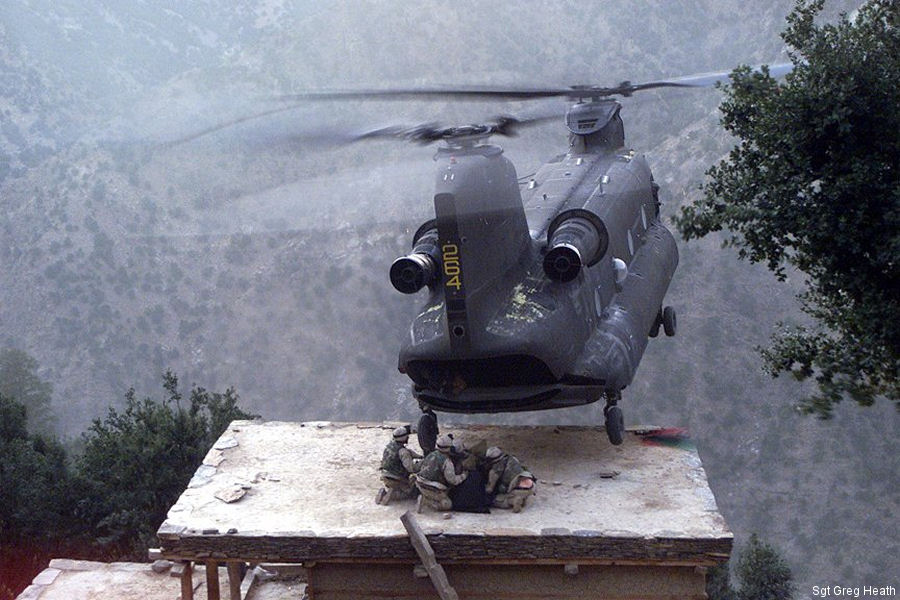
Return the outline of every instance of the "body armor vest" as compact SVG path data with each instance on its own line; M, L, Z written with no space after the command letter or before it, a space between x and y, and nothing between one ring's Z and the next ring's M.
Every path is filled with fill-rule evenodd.
M525 470L518 459L513 456L508 456L505 462L505 466L500 479L499 486L499 490L502 494L508 492L511 484L515 478Z
M446 455L437 450L435 450L428 455L422 462L418 475L426 480L439 482L445 485L447 484L443 474L444 463L449 459Z
M407 477L409 474L404 467L400 458L399 453L403 445L393 440L385 447L383 454L381 464L381 469L386 472L401 477Z

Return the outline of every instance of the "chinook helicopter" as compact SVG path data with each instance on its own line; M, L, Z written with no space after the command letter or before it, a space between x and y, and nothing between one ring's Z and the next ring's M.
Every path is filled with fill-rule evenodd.
M511 122L456 128L438 133L445 144L438 149L434 200L435 218L423 224L413 236L411 253L393 261L389 279L398 291L409 294L428 287L428 294L399 350L399 370L411 377L413 394L424 411L417 429L423 449L433 448L437 427L434 411L485 413L539 410L583 405L605 398L605 428L611 444L622 444L625 420L618 404L622 391L632 380L650 337L656 337L661 326L669 337L676 332L676 313L663 300L679 260L675 239L660 219L658 187L644 158L626 149L619 103L593 90L591 95L570 107L565 119L570 138L570 150L541 167L521 191L515 167L488 138L505 130Z
M659 188L644 157L626 147L621 104L613 97L663 87L707 87L728 79L727 71L640 84L625 82L613 87L585 86L538 89L447 88L316 91L278 97L293 104L264 114L291 109L306 101L357 99L488 99L521 100L562 97L572 102L564 116L569 149L542 166L521 186L515 167L491 137L516 135L521 128L561 116L558 110L523 118L501 116L489 123L444 128L431 124L408 127L384 127L341 138L341 142L390 137L425 144L439 142L433 202L435 217L422 224L411 238L411 252L396 259L388 270L391 283L402 294L426 292L400 347L398 369L412 380L412 392L423 413L416 427L421 447L427 451L434 449L438 428L435 412L476 413L518 412L578 406L604 399L605 430L612 445L624 442L624 417L618 404L624 388L630 384L651 337L676 335L676 311L664 301L679 260L675 239L660 218ZM790 70L790 64L761 68L776 77Z

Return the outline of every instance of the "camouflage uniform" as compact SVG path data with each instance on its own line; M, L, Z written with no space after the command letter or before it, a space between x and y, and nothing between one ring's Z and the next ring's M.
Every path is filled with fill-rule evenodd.
M388 443L383 452L381 466L381 478L384 485L376 497L376 503L387 505L392 499L404 499L414 496L417 491L411 480L414 473L418 470L419 466L416 461L420 456L405 446L410 432L402 427L396 429L393 434L393 439Z
M452 510L452 502L449 496L450 489L466 479L468 472L464 470L457 475L455 464L450 455L452 441L446 436L441 436L437 444L437 448L422 460L419 471L416 475L416 484L422 495L419 502L424 502L436 510Z
M496 493L493 503L494 508L512 508L514 512L520 512L525 505L529 497L535 494L535 478L528 470L516 457L503 453L499 448L493 447L488 450L487 457L492 463L488 475L488 481L485 488L487 493Z

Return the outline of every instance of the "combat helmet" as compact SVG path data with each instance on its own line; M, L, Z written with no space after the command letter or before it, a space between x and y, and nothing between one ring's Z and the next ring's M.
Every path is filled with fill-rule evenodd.
M393 437L394 441L401 442L407 442L410 434L409 429L405 426L395 428L393 432Z
M453 446L453 440L451 436L446 434L439 436L436 442L436 448L441 452L446 454L450 452Z
M502 450L498 447L494 446L490 447L486 450L485 457L489 462L495 462L501 458L504 454Z

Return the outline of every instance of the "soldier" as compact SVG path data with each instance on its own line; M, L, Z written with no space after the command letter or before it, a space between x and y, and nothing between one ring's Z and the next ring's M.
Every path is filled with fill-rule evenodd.
M449 496L450 489L464 481L469 473L463 468L459 474L451 455L454 440L448 435L441 435L437 440L436 449L425 457L416 476L416 485L421 493L416 510L420 512L423 501L436 510L447 511L452 509L452 502Z
M452 488L449 492L453 510L478 513L489 513L492 500L491 496L485 492L486 476L487 471L484 458L487 447L485 440L477 440L470 448L458 440L454 440L450 455L458 472L462 469L468 473L466 480Z
M381 476L384 487L380 489L376 497L376 503L386 505L393 499L404 499L412 497L418 492L412 481L413 474L418 472L420 455L406 447L409 437L410 431L407 426L397 427L393 432L392 438L383 451L381 466Z
M524 507L529 497L535 494L535 478L528 470L516 457L507 454L497 447L491 447L486 452L485 457L490 467L488 474L488 481L484 490L489 494L496 494L493 501L493 506L499 508L512 508L517 514Z

